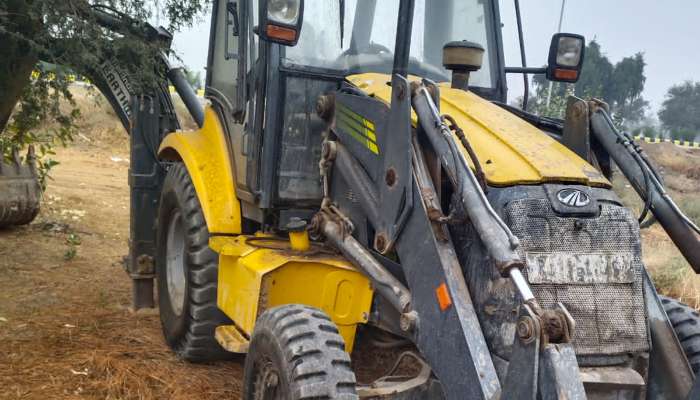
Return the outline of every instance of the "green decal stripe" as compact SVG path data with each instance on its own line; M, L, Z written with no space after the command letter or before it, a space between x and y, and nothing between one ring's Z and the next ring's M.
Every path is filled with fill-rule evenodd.
M339 118L337 122L339 126L343 131L347 133L360 143L366 147L375 154L379 154L379 150L377 145L368 138L363 135L350 125L349 125L347 120L344 118Z
M368 133L367 135L371 140L376 141L376 133L374 129L374 124L360 115L354 112L341 104L338 104L337 109L339 113L347 117L353 121L358 127L359 131L365 131Z
M376 137L373 132L369 132L367 128L362 125L360 125L354 120L350 118L341 112L337 114L338 118L338 121L343 123L349 129L354 130L356 134L360 135L367 140L375 144L377 144L373 138L377 138Z

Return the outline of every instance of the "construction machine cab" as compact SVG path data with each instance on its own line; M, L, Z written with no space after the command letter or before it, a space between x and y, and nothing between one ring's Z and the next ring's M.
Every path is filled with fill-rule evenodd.
M308 220L320 203L322 192L318 166L324 125L315 112L319 96L339 90L348 76L366 73L392 73L398 65L405 63L405 73L438 82L456 81L465 76L445 59L444 48L447 44L468 41L483 48L483 62L468 75L468 89L488 100L506 102L506 82L498 1L454 0L442 1L439 7L424 0L415 1L413 12L400 17L399 2L368 0L324 0L288 1L216 0L213 8L206 87L206 94L227 126L233 154L237 196L241 200L244 218L263 224L283 227L290 218L296 216ZM277 17L290 19L280 23L272 19L268 6L287 14L293 9L292 16ZM580 63L563 67L579 71ZM559 47L553 40L552 54L557 54ZM547 75L555 78L548 68Z
M265 224L273 222L266 217L271 216L278 226L284 226L290 216L300 215L308 220L320 203L322 195L318 165L324 125L316 114L316 102L320 95L337 91L348 76L367 72L391 73L394 66L399 2L345 0L341 1L312 0L288 2L290 7L301 7L296 22L302 26L293 41L271 37L281 29L270 30L261 19L261 7L278 7L275 1L261 2L254 0L219 0L214 3L207 75L206 94L228 126L235 167L237 190L245 218ZM412 33L400 37L410 48L407 73L444 83L450 80L450 71L443 66L443 46L450 42L467 39L478 43L485 48L483 67L471 74L470 89L487 99L503 101L506 93L498 7L498 2L449 0L437 8L424 1L416 2ZM294 33L298 26L282 27Z

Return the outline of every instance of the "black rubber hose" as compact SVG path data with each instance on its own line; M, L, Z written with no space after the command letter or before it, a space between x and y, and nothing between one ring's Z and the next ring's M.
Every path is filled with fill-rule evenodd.
M454 131L457 136L466 150L475 167L475 174L484 192L487 193L488 189L485 173L476 153L467 138L463 130L458 125L455 119L451 116L447 114L443 114L443 118L447 120L450 124L449 128Z

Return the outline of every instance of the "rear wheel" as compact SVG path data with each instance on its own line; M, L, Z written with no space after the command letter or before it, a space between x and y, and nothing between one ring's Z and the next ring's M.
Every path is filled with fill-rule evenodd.
M680 343L693 370L696 375L700 373L700 313L687 305L673 299L664 296L660 296L663 305L666 313L672 325Z
M156 267L158 286L158 299L161 323L166 342L181 359L197 362L215 360L229 357L231 353L226 352L214 338L214 332L216 327L227 323L227 319L217 307L216 300L217 293L218 255L208 247L209 233L190 177L183 164L175 164L170 168L164 181L160 202L157 226L157 248Z
M351 367L349 355L344 351L344 342L333 322L319 309L301 305L286 305L267 310L259 317L255 327L245 364L243 398L247 400L269 400L338 399L357 400L356 379Z

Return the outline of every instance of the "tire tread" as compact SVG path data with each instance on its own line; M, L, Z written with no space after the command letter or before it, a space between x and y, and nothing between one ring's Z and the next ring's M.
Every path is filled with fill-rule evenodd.
M673 299L664 296L660 296L661 301L664 308L678 339L695 374L700 373L700 315L696 310L685 304Z
M186 331L168 344L180 358L193 362L204 362L231 358L233 354L224 350L215 339L214 332L217 326L229 323L228 318L217 308L217 297L218 255L208 247L209 234L198 198L188 172L182 163L176 163L170 167L163 186L163 193L174 191L179 200L185 231L187 247L186 253L188 286Z
M264 312L257 321L251 345L251 352L255 350L256 336L264 334L277 342L282 350L289 376L291 398L295 400L326 399L344 399L353 400L358 399L356 392L356 377L350 366L350 357L344 349L344 340L328 316L320 310L309 306L291 304L270 309ZM246 361L246 374L251 373L248 363L253 358L250 352ZM322 325L327 329L321 329Z

